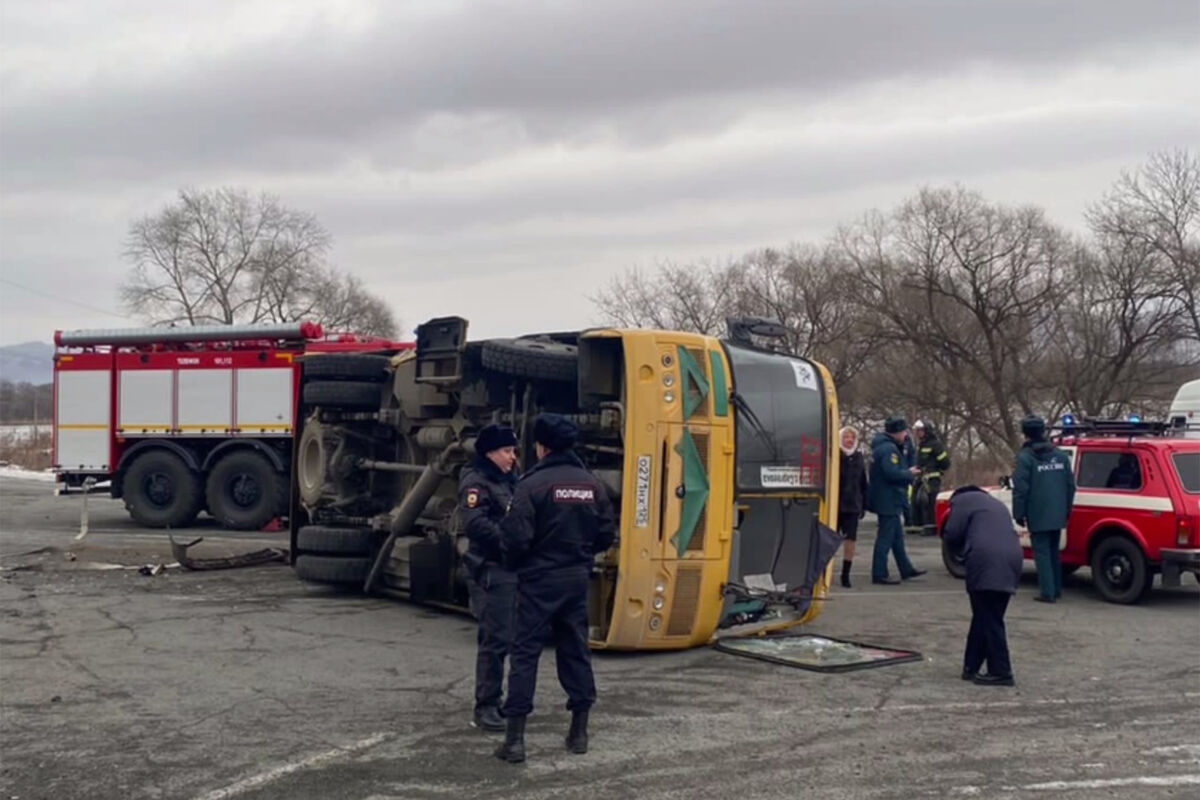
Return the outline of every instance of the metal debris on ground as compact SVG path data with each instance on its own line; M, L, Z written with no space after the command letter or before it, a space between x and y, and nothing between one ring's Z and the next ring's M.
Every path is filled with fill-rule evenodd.
M194 558L189 556L188 549L203 541L203 536L186 543L177 542L168 534L173 555L182 567L191 570L216 570L259 565L275 562L286 562L288 553L284 548L267 548L235 556L211 558Z

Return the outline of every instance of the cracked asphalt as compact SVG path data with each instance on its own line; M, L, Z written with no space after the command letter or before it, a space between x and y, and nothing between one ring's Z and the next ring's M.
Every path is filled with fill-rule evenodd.
M471 620L394 601L339 594L300 583L285 565L216 572L141 576L134 570L97 567L169 561L164 535L134 528L116 501L92 496L88 538L76 543L81 497L52 498L48 484L0 478L0 798L316 799L471 798L858 798L1196 796L1200 782L1200 591L1189 577L1182 589L1156 591L1139 607L1111 606L1095 596L1086 569L1068 579L1063 603L1035 604L1032 566L1007 618L1018 685L1015 689L977 687L958 679L969 612L961 584L943 572L934 541L909 538L910 551L930 575L901 587L870 587L865 557L855 564L856 589L837 590L812 632L922 651L922 662L840 674L822 674L744 659L707 648L668 654L598 654L595 660L600 700L593 714L591 753L570 757L560 743L568 721L549 652L543 661L537 710L529 724L527 765L512 767L491 757L496 739L470 728L474 637ZM225 555L286 541L282 535L227 534L208 525L200 555ZM869 553L873 529L865 526L859 552Z

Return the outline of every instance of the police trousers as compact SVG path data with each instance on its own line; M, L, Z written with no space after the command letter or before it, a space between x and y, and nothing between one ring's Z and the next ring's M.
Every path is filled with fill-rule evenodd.
M1011 596L1007 592L991 591L970 591L969 595L972 612L972 618L964 658L964 672L976 674L986 661L988 674L1000 677L1012 677L1012 671L1004 618Z
M554 644L558 679L568 698L567 709L573 711L586 711L595 703L596 692L588 645L587 599L589 571L587 567L571 567L544 573L531 579L521 578L518 587L516 627L511 653L508 692L503 712L506 717L523 717L532 712L540 657L545 643Z
M477 710L489 706L500 708L504 674L504 662L511 649L514 625L517 589L516 574L496 565L486 565L469 585L471 607L478 620L475 698L475 706Z

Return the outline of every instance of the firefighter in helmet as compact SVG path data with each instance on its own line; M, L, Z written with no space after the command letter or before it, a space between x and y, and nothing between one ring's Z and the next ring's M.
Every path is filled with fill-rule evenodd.
M914 492L913 505L914 523L920 526L922 534L926 536L936 535L936 501L941 489L944 476L951 466L951 459L940 439L933 423L927 420L918 420L914 425L917 442L917 465L921 471L919 484Z

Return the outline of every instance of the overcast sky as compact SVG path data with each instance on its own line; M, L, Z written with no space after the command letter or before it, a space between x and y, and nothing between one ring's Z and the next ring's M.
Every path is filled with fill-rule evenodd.
M1084 208L1120 174L1157 149L1200 146L1200 3L1195 0L795 0L583 0L576 2L217 0L193 4L160 0L0 1L0 345L50 337L55 328L122 326L115 290L128 269L119 252L130 220L162 208L179 188L231 185L278 194L287 205L315 213L335 238L332 259L387 299L407 328L435 315L465 315L477 337L586 326L598 321L588 297L625 269L662 260L721 259L761 246L822 237L871 208L889 208L922 185L962 182L997 201L1038 203L1063 224L1079 229Z

